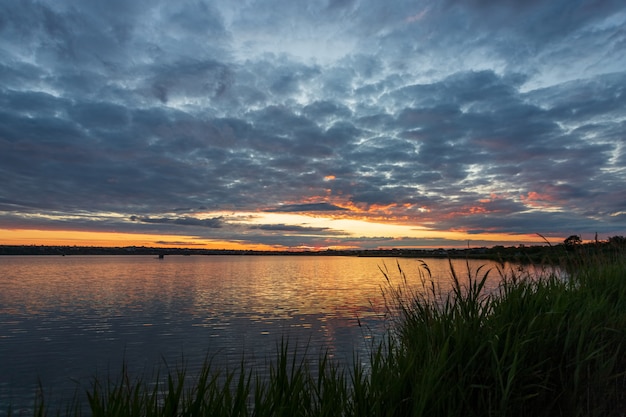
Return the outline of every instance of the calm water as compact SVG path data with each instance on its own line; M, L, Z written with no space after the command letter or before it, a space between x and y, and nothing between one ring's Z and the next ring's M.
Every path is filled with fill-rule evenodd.
M269 256L166 256L164 260L142 256L28 256L12 257L0 257L0 415L4 414L10 401L17 412L31 408L39 378L46 393L59 398L70 398L76 389L84 390L95 375L117 375L125 358L133 372L149 372L164 364L180 364L183 355L189 370L197 369L208 354L220 365L237 367L242 358L260 364L273 357L282 335L289 338L290 345L308 346L312 353L326 348L336 360L350 362L354 353L367 354L372 338L382 333L384 306L381 290L386 284L379 267L388 266L392 279L399 279L395 259L385 258ZM443 287L448 286L450 274L447 260L429 259L428 265ZM398 261L409 278L417 284L420 265L417 260L402 259ZM466 271L465 260L458 260L457 271ZM487 261L477 261L471 266L492 265Z

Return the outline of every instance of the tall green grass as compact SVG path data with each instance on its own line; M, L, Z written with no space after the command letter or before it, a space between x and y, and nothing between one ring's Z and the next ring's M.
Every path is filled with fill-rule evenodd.
M452 269L453 290L442 298L434 288L428 293L410 292L408 297L403 292L407 287L392 289L392 297L401 312L397 328L393 362L397 363L397 380L401 389L393 393L396 404L403 404L395 415L436 416L458 415L469 416L621 416L625 414L626 328L626 264L623 258L586 259L574 266L568 264L569 280L551 274L537 279L510 272L497 291L487 294L483 289L490 271L477 271L463 279Z
M387 281L384 291L388 312L389 332L372 348L368 358L355 358L351 367L335 363L324 353L312 362L307 354L295 354L299 350L283 340L277 347L277 354L262 375L243 361L236 370L216 369L208 359L197 375L187 375L184 365L148 379L131 376L125 366L117 378L94 379L83 400L79 398L62 412L48 409L41 396L33 415L154 416L549 416L626 416L626 259L621 252L605 256L574 255L563 268L569 272L566 278L547 273L538 279L517 271L476 269L460 274L450 265L451 291L442 291L437 284L444 277L433 277L424 261L419 276L407 277L398 263L397 271L380 268ZM494 290L486 291L486 283L498 278L501 284Z

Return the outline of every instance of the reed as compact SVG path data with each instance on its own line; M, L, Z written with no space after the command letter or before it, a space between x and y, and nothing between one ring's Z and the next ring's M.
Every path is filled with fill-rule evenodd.
M48 410L41 394L33 415L154 416L550 416L624 416L626 411L626 259L623 252L607 255L573 254L562 268L568 271L567 279L548 273L538 279L517 271L476 269L461 275L450 265L451 291L442 291L437 284L442 277L432 277L426 262L421 261L421 272L415 277L407 277L398 263L396 272L384 266L380 270L386 280L383 290L387 304L389 331L371 350L368 358L355 357L351 368L334 362L326 353L313 360L283 339L277 346L277 353L264 377L255 369L248 368L244 360L236 370L217 369L207 359L198 375L188 375L183 365L150 378L135 378L123 367L118 378L95 378L85 394L87 407L78 399L62 412ZM494 291L486 291L485 286L490 279L498 279L501 285Z
M477 271L462 281L452 268L453 291L442 296L433 285L429 295L412 291L406 296L406 287L391 289L392 298L401 312L396 332L397 378L403 390L400 400L405 406L395 415L534 416L622 416L624 412L626 337L626 266L623 256L578 259L574 269L568 264L569 280L550 274L539 279L516 275L515 270L502 279L498 291L489 294L483 291L487 276L494 271Z

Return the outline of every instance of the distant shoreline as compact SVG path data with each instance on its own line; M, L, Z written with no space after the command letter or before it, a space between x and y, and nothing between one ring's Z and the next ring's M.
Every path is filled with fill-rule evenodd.
M564 245L547 246L529 246L507 247L501 246L459 249L424 249L410 248L402 249L398 248L382 249L305 251L276 251L211 249L140 247L135 246L123 247L65 246L26 245L0 245L0 255L32 255L59 256L84 255L139 255L162 256L181 255L185 256L196 255L275 256L342 256L375 257L420 258L470 258L500 260L504 261L508 260L524 262L535 262L556 257L564 253Z

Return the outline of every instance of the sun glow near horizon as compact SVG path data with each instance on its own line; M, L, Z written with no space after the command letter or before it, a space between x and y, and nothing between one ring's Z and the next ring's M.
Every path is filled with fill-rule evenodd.
M65 230L0 229L0 244L15 245L82 246L120 247L131 246L239 250L260 250L267 251L290 250L362 249L372 248L372 241L377 241L375 248L409 247L432 248L444 247L449 248L472 245L471 241L480 243L472 246L497 245L542 244L542 239L536 234L469 233L461 230L435 230L424 226L391 221L385 222L312 213L235 212L204 212L192 216L199 219L208 217L224 219L224 226L211 232L215 235L208 237L205 229L189 227L185 234L158 233L87 231ZM267 244L267 236L316 237L325 243L311 246L299 244ZM549 242L560 242L563 238L551 238ZM242 235L241 230L249 231Z
M277 250L277 248L268 245L256 244L247 244L234 241L202 239L193 236L179 235L131 233L88 231L46 230L0 229L1 239L0 244L34 246L42 245L47 246L83 246L106 247L124 247L128 246L149 247L171 247L209 249L244 250Z

